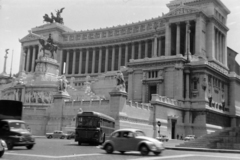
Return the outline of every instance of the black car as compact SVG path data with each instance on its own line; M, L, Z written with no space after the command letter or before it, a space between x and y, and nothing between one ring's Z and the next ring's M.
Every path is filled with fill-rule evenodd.
M75 139L75 132L70 132L72 133L68 133L67 139Z

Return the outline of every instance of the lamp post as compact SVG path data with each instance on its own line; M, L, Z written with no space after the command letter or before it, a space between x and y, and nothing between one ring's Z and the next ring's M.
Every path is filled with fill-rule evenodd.
M160 130L161 122L159 120L157 123L157 124L159 127L158 135L159 134L158 136L160 137Z

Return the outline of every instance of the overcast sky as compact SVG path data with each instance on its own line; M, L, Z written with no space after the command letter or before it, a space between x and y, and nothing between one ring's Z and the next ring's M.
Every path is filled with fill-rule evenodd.
M160 16L169 11L166 5L171 0L0 0L0 73L2 73L5 53L5 49L10 49L9 51L7 65L7 73L10 73L12 51L14 51L12 73L18 73L20 59L21 47L20 39L27 35L29 30L34 27L43 25L43 15L53 12L55 15L55 10L65 7L61 16L63 17L65 26L77 31L98 28L102 28L126 24L145 20ZM229 29L227 40L228 46L240 54L240 44L239 40L240 34L240 0L221 0L228 8L232 12L228 16L227 25Z

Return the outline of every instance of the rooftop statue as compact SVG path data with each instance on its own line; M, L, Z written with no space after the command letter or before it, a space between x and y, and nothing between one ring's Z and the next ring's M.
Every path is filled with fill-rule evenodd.
M46 42L46 43L45 45L45 40L41 38L40 37L39 41L42 46L43 47L39 50L42 51L43 49L43 57L46 57L46 53L45 50L46 50L50 51L51 55L50 54L50 58L53 58L54 60L54 52L56 52L58 47L56 46L58 45L55 45L51 36L51 34L49 34L49 36Z
M61 14L64 8L60 8L62 9L56 11L56 16L54 16L54 15L51 11L51 17L47 15L49 14L45 14L44 17L43 15L44 21L52 23L55 21L57 23L64 24L63 19L61 16Z

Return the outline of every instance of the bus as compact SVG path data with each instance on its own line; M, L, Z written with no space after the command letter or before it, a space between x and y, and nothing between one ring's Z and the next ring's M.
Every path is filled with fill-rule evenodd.
M115 127L115 120L111 117L101 113L97 112L79 112L76 117L76 121L75 138L75 142L78 142L78 145L81 145L83 143L87 143L100 144L104 143L105 139L114 131Z

